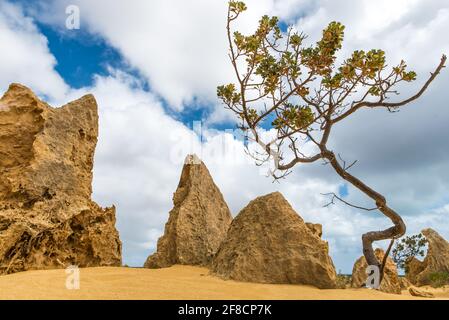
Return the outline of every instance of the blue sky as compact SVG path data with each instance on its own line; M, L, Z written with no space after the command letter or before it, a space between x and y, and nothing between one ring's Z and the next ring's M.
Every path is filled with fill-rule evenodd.
M36 25L41 33L48 41L48 47L52 55L56 58L57 62L55 66L55 70L71 88L79 89L85 87L89 87L93 85L95 80L95 76L111 76L111 69L119 69L131 74L139 80L145 90L151 92L151 87L145 77L140 74L138 69L131 67L121 53L114 47L110 45L100 36L86 32L82 29L79 30L69 31L62 29L58 26L53 26L36 20ZM203 121L209 117L211 113L210 102L203 102L196 98L192 99L189 103L184 106L183 110L172 110L167 101L163 97L159 97L167 113L174 118L192 127L192 122ZM236 125L231 121L220 121L222 122L209 124L207 127L218 130L223 130L232 128ZM288 24L281 20L280 25L282 31L287 30ZM265 122L264 127L269 128L269 123ZM14 2L23 2L19 0Z
M201 154L235 216L254 197L279 190L306 221L321 223L338 271L350 272L354 261L361 255L360 236L364 232L389 226L389 222L377 213L365 213L340 205L322 208L328 201L321 193L335 192L360 205L372 206L364 196L340 180L331 169L321 164L297 167L288 179L274 184L244 153L241 139L224 134L235 129L235 119L219 103L215 95L216 86L235 80L228 60L224 24L226 1L136 0L132 2L97 0L23 1L0 0L0 40L9 43L0 53L0 88L3 92L11 82L20 82L28 86L55 106L64 104L86 93L93 93L98 100L100 115L100 135L96 153L94 173L94 199L103 206L117 205L117 224L124 247L124 264L140 266L154 249L172 205L171 196L176 188L184 156L193 151ZM336 128L329 144L348 161L359 160L353 171L370 185L387 195L392 206L402 213L412 234L430 225L449 239L449 141L447 94L448 74L443 74L421 100L395 115L380 111L363 111ZM441 36L449 27L449 6L446 0L380 1L356 0L248 0L248 9L239 26L245 32L251 31L262 14L277 15L308 34L310 43L318 39L324 26L332 20L342 21L347 27L342 57L357 49L384 48L392 64L404 58L419 73L417 84L404 89L405 96L415 90L439 61L442 53L449 53L449 41ZM65 30L65 7L74 3L81 8L81 30ZM195 120L203 123L203 137L198 137L193 130Z
M35 22L40 31L48 39L48 46L52 55L56 58L57 62L55 69L69 86L76 89L92 86L95 80L95 76L107 76L111 75L110 69L120 69L134 75L142 83L146 91L152 91L145 78L141 76L137 70L130 67L126 60L117 49L107 44L101 37L80 31L75 31L75 35L68 31L53 27L43 23ZM200 121L206 118L209 111L205 106L193 100L182 112L174 112L168 107L166 101L162 100L163 104L167 111L173 117L188 125L194 121ZM230 126L226 124L217 124L212 127L219 129Z
M50 26L40 23L36 23L40 31L47 39L50 51L58 62L54 69L60 74L67 84L74 88L80 88L93 85L94 75L109 75L108 66L121 68L126 67L123 58L117 50L105 43L103 39L86 34L79 36L71 36L67 33L62 33Z

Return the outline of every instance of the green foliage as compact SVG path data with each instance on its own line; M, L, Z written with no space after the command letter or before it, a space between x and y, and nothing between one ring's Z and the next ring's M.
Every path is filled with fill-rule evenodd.
M331 74L333 65L335 61L337 51L341 49L344 37L344 31L345 27L339 22L331 22L326 29L323 30L322 39L317 43L315 47L311 47L301 50L302 63L310 69L314 71L319 75L329 78Z
M279 79L281 77L282 65L272 56L268 54L268 55L262 57L260 62L256 70L255 74L261 76L265 83L265 93L272 93L276 90Z
M296 33L292 35L290 39L290 42L294 49L300 47L304 39L304 38L299 35Z
M323 30L323 35L321 40L317 44L320 52L324 55L334 56L338 50L342 48L342 43L344 38L344 34L345 26L338 22L333 21L335 22L331 22L325 30Z
M394 68L393 69L397 76L402 78L404 81L411 82L416 80L417 76L416 72L412 71L406 71L407 66L404 61L401 61L400 65Z
M270 32L274 31L276 36L279 38L280 36L281 38L281 32L279 27L278 26L279 19L276 17L270 17L266 15L264 15L259 22L259 26L256 32L256 35L260 37L264 37L268 35Z
M428 242L426 238L420 233L415 235L409 236L403 238L398 242L396 244L392 251L392 255L393 261L397 264L398 268L403 269L408 274L408 267L407 265L410 260L415 257L424 257L425 252L424 251L425 247Z
M241 97L240 93L237 93L236 89L234 84L230 84L226 85L217 87L217 96L227 105L234 105L240 102Z
M272 33L277 39L281 39L281 32L278 26L278 17L273 17L263 16L259 22L259 25L256 31L253 35L245 36L238 31L234 32L234 43L240 53L252 55L251 59L247 61L250 63L256 63L261 61L255 58L260 58L259 55L263 56L265 52L260 52L263 41Z
M336 284L337 289L346 289L350 287L351 285L351 276L349 275L345 275L340 273L337 275Z
M256 110L251 108L250 107L247 111L248 122L250 123L250 124L255 122L259 115L258 114Z
M290 103L286 103L285 108L281 111L281 115L276 118L272 124L278 130L283 128L288 127L294 130L299 130L307 127L313 122L314 118L314 114L309 106L302 106L294 105Z
M229 8L230 12L238 15L239 14L247 10L246 4L244 2L240 1L229 1Z
M368 80L373 80L380 76L380 72L384 70L386 66L386 61L385 52L381 50L376 50L374 49L367 52L362 50L353 52L351 58L347 59L339 69L339 72L331 79L327 79L323 82L330 88L338 88L343 83L359 81L367 84ZM382 87L377 84L372 84L368 91L372 96L381 96L382 92Z
M433 288L440 288L444 286L449 284L449 273L447 272L437 272L429 274L429 279L430 283Z

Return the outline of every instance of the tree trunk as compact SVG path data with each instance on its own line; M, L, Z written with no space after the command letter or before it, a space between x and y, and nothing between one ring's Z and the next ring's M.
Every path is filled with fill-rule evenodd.
M387 206L385 197L369 187L357 178L348 173L338 162L333 152L328 150L325 146L321 146L321 150L323 158L327 159L335 170L343 179L347 181L374 200L379 211L380 211L393 222L394 226L382 231L374 231L366 233L362 235L363 253L368 265L373 265L381 268L381 262L377 260L372 246L373 242L382 240L398 238L404 235L406 231L406 226L402 219L394 210Z

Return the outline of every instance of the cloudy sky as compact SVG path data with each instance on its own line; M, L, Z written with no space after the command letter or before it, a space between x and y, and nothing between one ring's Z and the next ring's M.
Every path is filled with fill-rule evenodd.
M68 0L26 1L0 0L0 92L4 92L11 82L20 82L28 86L54 106L60 106L87 93L93 93L98 100L100 115L100 134L95 160L93 198L103 206L116 205L119 231L123 244L124 264L141 266L149 254L153 252L172 206L171 197L177 185L183 160L187 153L195 152L202 156L235 216L254 197L280 190L305 220L323 224L325 239L329 241L331 255L338 270L350 272L354 261L361 253L361 234L389 226L390 222L378 212L362 212L340 204L323 209L328 200L321 193L338 192L349 201L371 207L369 200L345 183L328 167L320 164L298 166L286 180L274 184L244 153L241 142L232 135L235 124L233 115L226 111L215 96L216 86L233 81L232 70L228 60L225 27L227 1L221 0L133 0ZM410 234L431 226L449 239L449 111L448 100L449 70L446 70L419 101L394 114L381 110L363 110L335 128L329 146L349 161L359 160L352 172L387 197L388 201L405 219ZM278 15L285 22L308 34L310 43L317 41L323 28L331 21L338 20L346 25L346 39L341 57L356 49L383 48L391 65L403 59L418 73L418 81L402 89L402 97L406 97L419 88L439 62L442 53L449 54L449 4L447 0L247 0L248 9L238 26L245 32L252 32L261 14ZM66 25L66 7L73 4L81 8L80 30L67 30Z

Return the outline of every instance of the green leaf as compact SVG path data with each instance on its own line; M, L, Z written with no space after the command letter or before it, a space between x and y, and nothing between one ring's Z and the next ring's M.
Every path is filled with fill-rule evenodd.
M235 1L231 0L230 2L229 0L229 6L230 12L237 14L239 14L247 10L246 4L244 2L240 1Z

